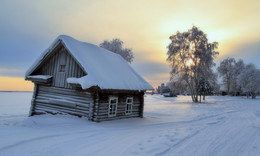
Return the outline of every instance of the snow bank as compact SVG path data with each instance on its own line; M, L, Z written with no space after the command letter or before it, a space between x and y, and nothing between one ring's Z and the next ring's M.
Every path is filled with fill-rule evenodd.
M68 115L41 115L27 118L32 93L6 93L0 92L0 151L0 155L6 156L17 155L36 156L57 155L68 156L72 155L75 156L96 155L153 156L164 155L168 156L177 155L187 156L194 155L232 155L236 156L243 155L260 155L260 99L253 100L240 97L208 97L206 102L201 104L193 104L189 96L180 96L176 98L165 98L159 95L145 95L144 118L138 118L118 120L98 123L91 122L86 119Z

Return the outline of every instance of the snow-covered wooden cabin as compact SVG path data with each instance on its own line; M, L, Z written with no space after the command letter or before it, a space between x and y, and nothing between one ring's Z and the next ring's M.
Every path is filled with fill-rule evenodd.
M86 117L90 120L98 122L101 121L134 117L143 117L144 101L144 92L147 90L153 90L152 86L145 81L141 76L137 74L125 60L119 55L99 47L95 45L79 41L69 36L61 35L50 46L36 61L26 72L25 79L33 82L35 85L29 116L46 113L63 113Z

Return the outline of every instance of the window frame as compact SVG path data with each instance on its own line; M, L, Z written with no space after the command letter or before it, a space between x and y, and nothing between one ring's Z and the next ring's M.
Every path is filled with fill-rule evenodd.
M134 102L133 97L127 97L126 99L125 112L126 115L132 114L133 102L133 100ZM131 103L128 103L128 99L131 99ZM130 110L126 109L129 108L130 108ZM126 106L131 105L128 107Z
M117 112L118 101L118 97L109 97L108 113L108 117L112 117L116 116ZM115 106L115 110L113 113L113 106L112 109L112 114L110 110L111 105L114 105ZM112 99L113 100L116 100L116 103L115 104L111 104Z
M66 70L66 65L64 64L60 64L59 68L59 72L65 72Z

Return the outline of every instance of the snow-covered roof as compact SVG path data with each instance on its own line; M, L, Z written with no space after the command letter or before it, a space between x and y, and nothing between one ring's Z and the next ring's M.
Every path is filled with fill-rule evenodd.
M51 45L48 49L43 52L42 54L36 61L28 70L26 73L26 76L29 76L41 63L52 51L58 44L60 41L68 51L77 61L83 69L87 74L87 75L80 78L68 78L68 83L78 84L81 85L82 89L86 89L96 85L102 89L130 90L152 90L153 88L150 84L145 81L140 75L136 73L132 67L119 55L89 43L79 41L71 37L64 35L60 35Z
M27 76L27 78L38 79L47 80L53 77L54 76L48 75L35 75L31 76Z

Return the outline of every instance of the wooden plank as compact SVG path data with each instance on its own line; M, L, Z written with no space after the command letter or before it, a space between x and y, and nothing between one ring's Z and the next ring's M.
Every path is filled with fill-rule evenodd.
M66 59L66 55L64 47L61 52L61 64L65 65L65 67L64 72L62 72L60 73L62 78L61 79L61 87L64 87L65 89L66 83L66 69L68 65L67 66Z
M70 64L69 59L69 55L67 51L66 54L66 70L65 68L66 73L65 84L65 88L69 88L69 84L67 82L67 78L70 77L70 76L69 70L70 66L69 62Z
M72 57L69 57L69 76L67 77L73 77L72 70L73 70L72 66L73 62ZM72 87L72 86L68 84L71 89Z
M57 87L62 87L60 85L60 81L61 79L59 70L60 66L60 61L61 51L58 51L57 54L56 66L57 66L56 74L55 85Z
M57 65L56 67L57 59L57 53L56 51L53 57L54 59L54 66L53 64L54 70L54 71L52 75L53 75L53 80L54 78L52 86L55 86L55 83L57 76L56 77L57 71Z

